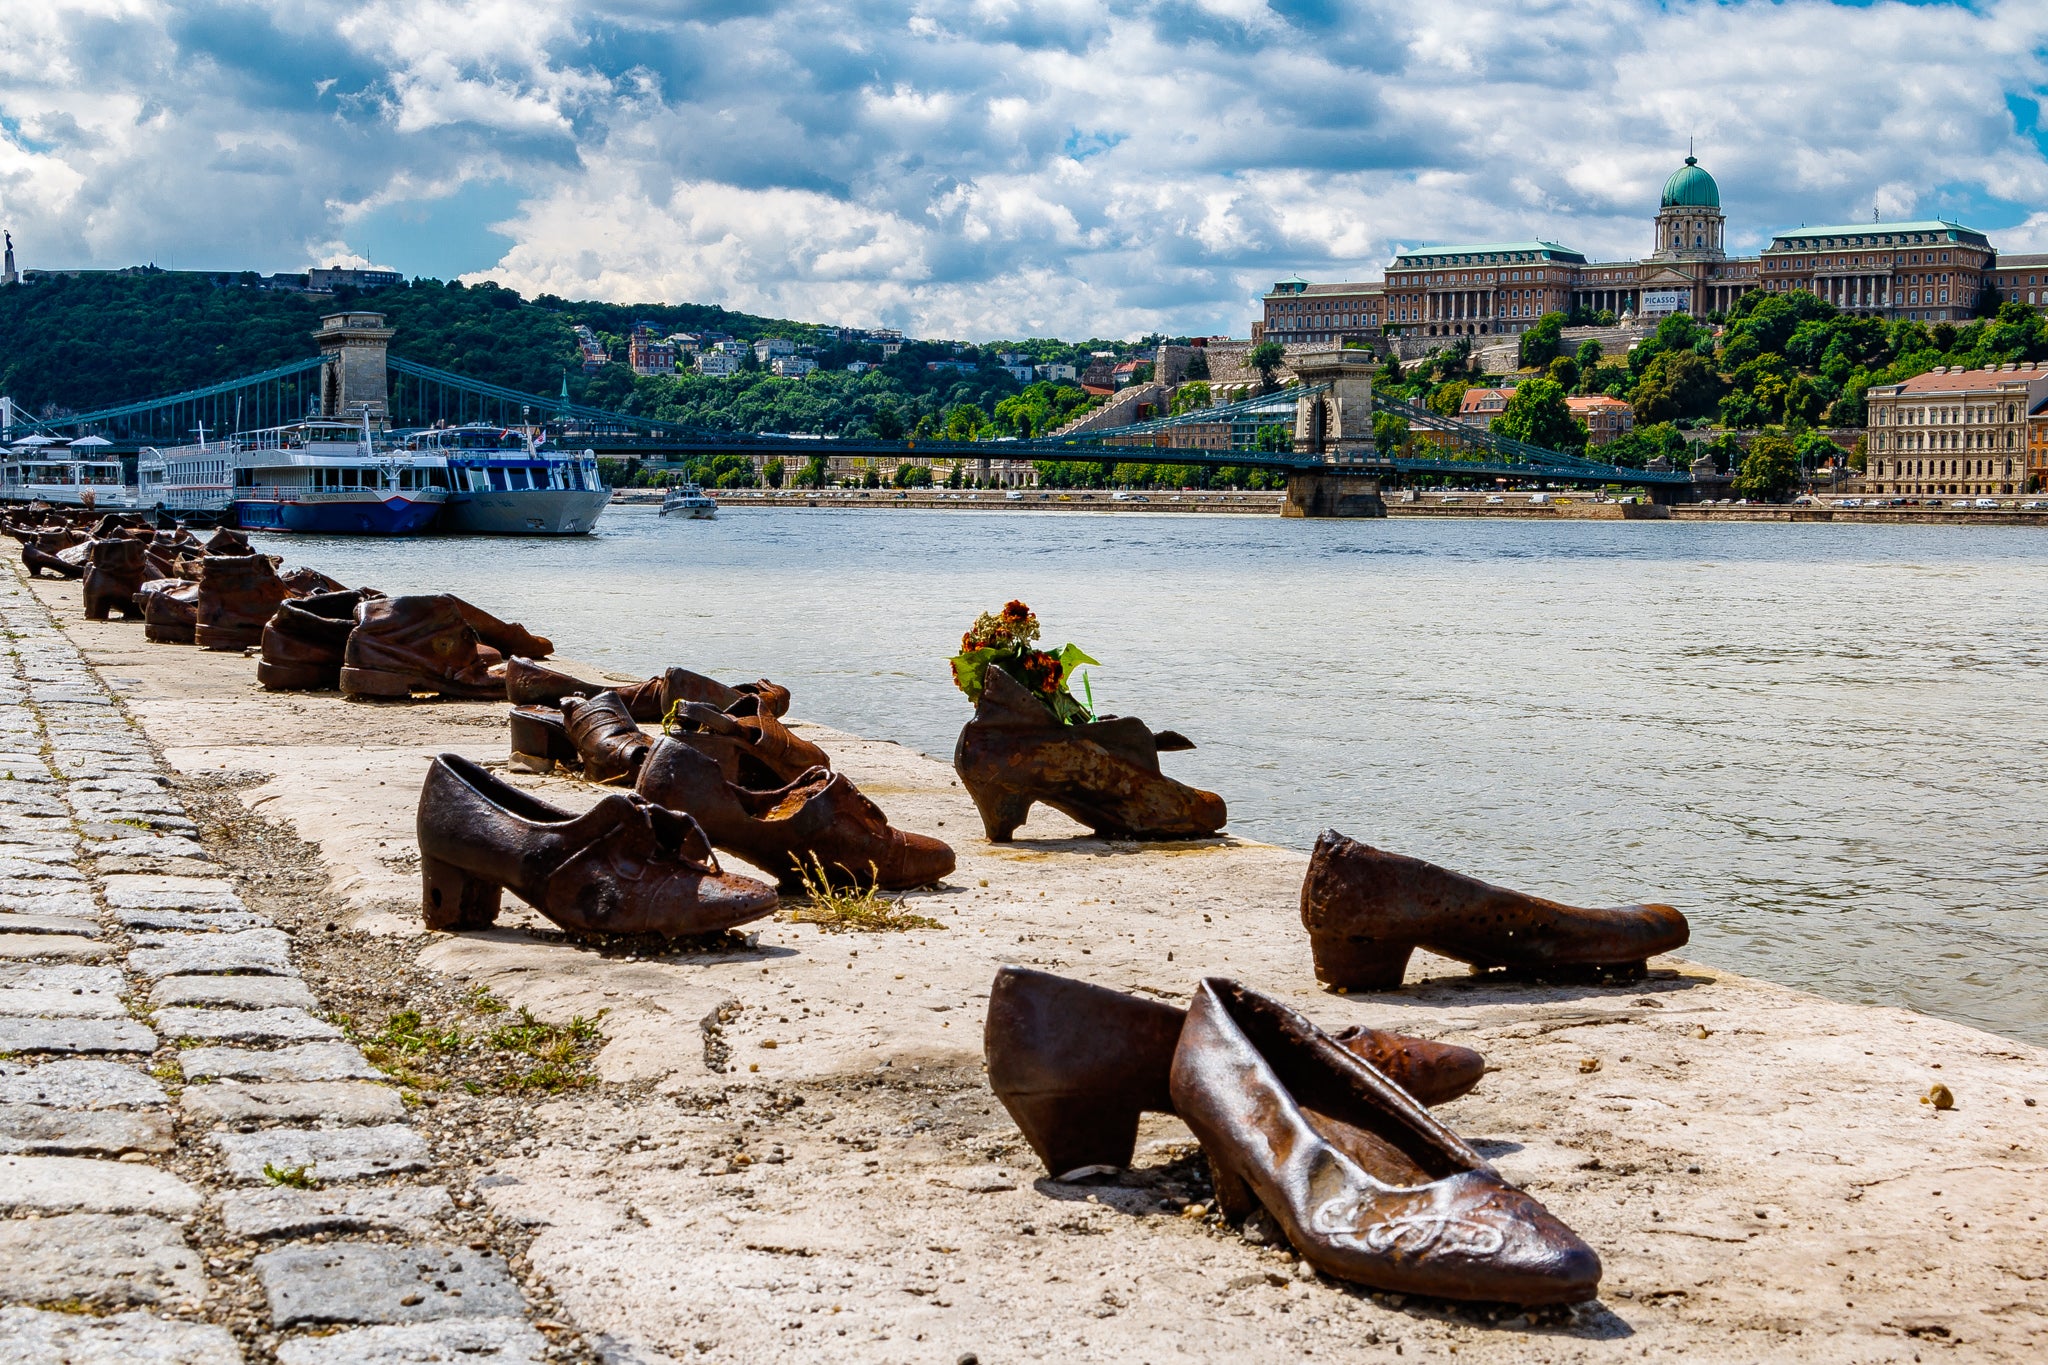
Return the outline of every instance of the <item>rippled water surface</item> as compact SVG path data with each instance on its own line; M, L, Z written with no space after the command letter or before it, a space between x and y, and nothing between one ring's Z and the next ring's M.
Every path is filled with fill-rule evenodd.
M388 592L454 590L552 636L562 654L633 674L677 663L733 680L767 675L794 687L799 715L946 757L968 709L943 664L974 614L1020 596L1041 613L1051 645L1071 638L1105 662L1093 679L1100 704L1196 738L1198 750L1166 758L1169 771L1227 796L1234 833L1303 848L1326 826L1492 879L1584 903L1667 899L1691 916L1694 957L1844 999L1909 1006L2048 1044L2048 691L2041 669L2048 632L2048 536L2024 529L1452 521L1290 522L1264 517L728 509L716 523L661 521L647 508L612 508L595 538L562 541L277 539L266 548Z

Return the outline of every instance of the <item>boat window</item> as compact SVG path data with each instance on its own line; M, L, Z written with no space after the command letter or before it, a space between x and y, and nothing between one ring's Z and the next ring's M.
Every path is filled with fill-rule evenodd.
M505 469L499 468L493 468L489 471L490 487L498 491L505 491L508 487Z

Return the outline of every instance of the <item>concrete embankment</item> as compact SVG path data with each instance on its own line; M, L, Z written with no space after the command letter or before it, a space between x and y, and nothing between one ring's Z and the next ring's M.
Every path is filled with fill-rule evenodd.
M1659 961L1647 980L1615 986L1543 986L1472 977L1447 960L1419 954L1400 992L1336 997L1316 988L1295 906L1305 855L1228 838L1178 847L1103 842L1040 812L1009 847L989 844L948 766L900 747L804 726L898 825L952 840L961 862L944 887L908 899L943 928L844 935L777 919L745 951L630 960L569 944L511 898L497 928L456 936L420 933L412 811L429 756L445 749L496 764L505 754L502 704L352 704L332 695L261 693L249 659L144 643L139 627L81 621L76 583L34 587L191 793L242 812L197 834L252 908L295 927L291 950L326 1009L344 1001L367 1033L410 1005L418 1032L482 1027L462 1013L476 988L548 1022L597 1019L606 1038L590 1085L534 1095L512 1136L467 1147L465 1181L497 1224L531 1238L520 1266L567 1327L615 1361L1240 1361L1280 1359L1546 1361L1801 1361L2034 1360L2047 1331L2048 1051L1904 1010L1839 1003L1687 962ZM1449 1039L1486 1052L1490 1073L1441 1117L1600 1249L1607 1272L1598 1304L1532 1317L1361 1294L1184 1207L1207 1197L1197 1151L1176 1119L1148 1117L1132 1172L1076 1186L1047 1182L981 1076L981 1026L992 971L1014 960L1179 1002L1199 975L1222 972L1294 1002L1329 1029L1362 1022ZM1593 902L1737 895L1739 887L1671 887L1620 859L1605 885L1530 888ZM580 808L600 793L562 778L517 777L536 796ZM1370 837L1376 794L1329 821ZM434 1094L449 1125L470 1101L459 1086ZM1921 1101L1938 1081L1955 1099L1945 1112Z

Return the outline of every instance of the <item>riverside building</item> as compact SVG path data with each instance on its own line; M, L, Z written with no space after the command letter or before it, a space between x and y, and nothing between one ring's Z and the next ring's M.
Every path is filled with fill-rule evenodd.
M1990 291L2048 306L2048 254L2000 258L1984 234L1946 219L1809 227L1778 232L1756 256L1728 256L1717 182L1690 156L1665 182L1652 226L1652 251L1639 260L1595 261L1568 246L1541 240L1412 248L1394 257L1378 281L1319 284L1296 278L1274 284L1253 327L1254 340L1316 345L1397 334L1450 337L1517 334L1548 312L1603 311L1650 324L1677 312L1701 316L1727 311L1744 292L1808 290L1848 311L1933 322L1965 320L1976 313Z
M1871 387L1866 394L1868 418L1865 481L1867 490L1878 495L2008 495L2027 492L2034 444L2029 430L2048 413L2048 364L2038 362L1975 370L1945 366L1896 384Z

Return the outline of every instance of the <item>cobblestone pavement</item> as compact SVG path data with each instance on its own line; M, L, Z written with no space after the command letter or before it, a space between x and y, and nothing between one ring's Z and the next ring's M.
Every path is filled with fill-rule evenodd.
M0 1365L218 1365L272 1356L287 1365L473 1360L519 1365L551 1354L499 1252L450 1228L451 1194L432 1179L430 1148L377 1068L325 1018L293 964L291 936L243 904L194 836L198 833L141 733L14 573L0 570Z

